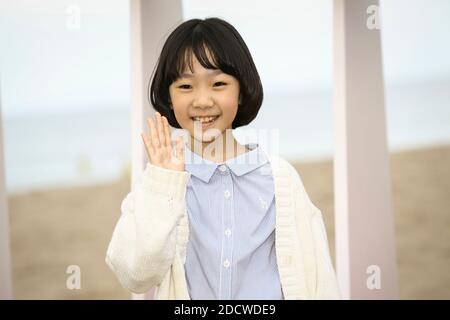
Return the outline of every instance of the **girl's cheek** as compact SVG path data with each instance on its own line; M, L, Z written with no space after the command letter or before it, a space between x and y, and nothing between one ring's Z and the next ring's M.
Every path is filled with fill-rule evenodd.
M223 108L226 109L227 113L236 113L238 108L238 100L233 97L228 96L223 102Z

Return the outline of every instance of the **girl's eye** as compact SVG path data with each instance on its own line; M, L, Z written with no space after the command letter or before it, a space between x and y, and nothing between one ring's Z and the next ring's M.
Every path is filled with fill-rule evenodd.
M178 88L183 89L190 89L191 87L190 85L186 84L178 86ZM216 86L217 84L218 86L225 85L227 84L224 82L217 82L213 84Z

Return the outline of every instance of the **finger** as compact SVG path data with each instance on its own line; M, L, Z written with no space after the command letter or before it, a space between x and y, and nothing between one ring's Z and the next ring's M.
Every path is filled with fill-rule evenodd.
M151 146L150 143L145 136L144 133L141 133L141 137L144 144L146 150L148 154L149 155L151 154L149 154Z
M172 146L172 142L171 139L169 126L168 121L166 117L163 117L163 121L165 134L166 140L166 145L170 147Z
M155 121L150 117L148 118L148 122L150 129L150 134L151 138L152 146L156 149L160 147L160 141L157 132L157 130L153 121Z
M163 128L161 115L160 114L159 112L156 112L156 121L158 136L160 140L161 146L165 146L166 144Z
M141 136L144 143L147 154L150 160L152 159L153 151L154 153L153 146L151 144L151 140L147 139L147 138L144 133L141 133Z

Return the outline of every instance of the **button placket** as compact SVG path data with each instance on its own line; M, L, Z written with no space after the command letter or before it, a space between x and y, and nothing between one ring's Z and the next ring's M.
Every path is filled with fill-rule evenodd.
M232 231L231 233L232 227L233 203L232 198L232 180L228 169L224 164L218 167L221 174L223 188L223 221L222 228L223 232L222 237L222 244L223 254L221 263L222 273L220 288L221 288L220 296L224 299L231 299L232 268L232 256L233 252Z

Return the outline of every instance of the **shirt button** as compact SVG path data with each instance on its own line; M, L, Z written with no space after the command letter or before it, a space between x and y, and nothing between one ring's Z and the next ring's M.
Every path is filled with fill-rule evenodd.
M231 234L231 230L230 229L226 229L225 231L225 235L230 236Z
M223 265L226 269L227 268L230 266L230 262L228 259L224 261Z
M222 165L219 166L219 170L222 172L225 172L227 170L226 166L222 164Z
M230 193L227 189L224 193L225 198L229 199L228 198L230 197Z
M264 201L260 196L259 198L260 202L263 209L268 209L268 205L266 201Z

